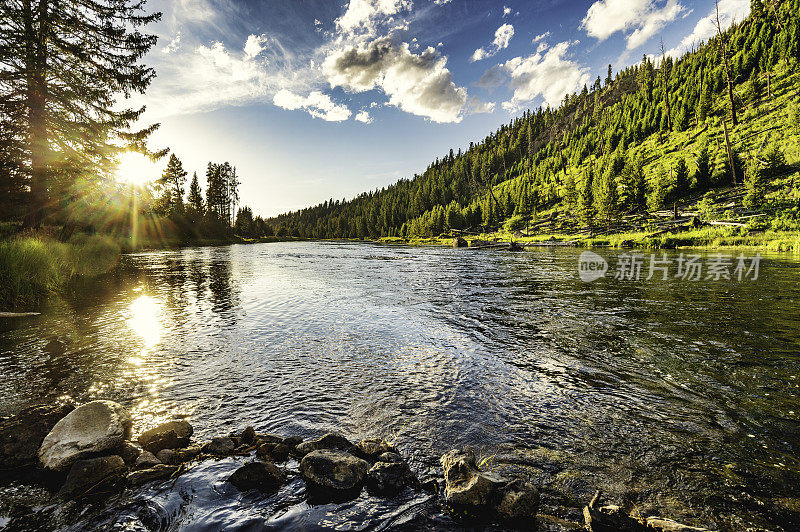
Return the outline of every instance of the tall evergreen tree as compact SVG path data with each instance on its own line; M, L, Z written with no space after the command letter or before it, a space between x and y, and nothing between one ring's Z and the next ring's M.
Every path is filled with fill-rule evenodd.
M2 152L2 158L10 157L26 176L29 187L27 221L37 226L59 196L79 178L88 182L110 176L118 155L122 150L131 149L153 156L159 156L166 152L150 153L145 141L158 125L130 131L145 109L125 109L117 105L119 96L144 91L155 75L153 70L141 64L140 60L156 42L156 36L141 33L138 28L160 19L161 13L145 14L145 0L11 0L0 2L0 63L3 72L0 87L0 98L18 114L14 143L18 149Z
M184 169L182 163L173 152L171 155L167 165L161 177L156 181L157 185L161 188L164 195L164 203L166 208L166 212L171 215L183 213L184 209L183 200L184 190L183 186L186 180L187 173Z
M203 198L196 171L195 173L194 171L192 180L190 184L187 201L192 212L195 216L202 217L205 211Z

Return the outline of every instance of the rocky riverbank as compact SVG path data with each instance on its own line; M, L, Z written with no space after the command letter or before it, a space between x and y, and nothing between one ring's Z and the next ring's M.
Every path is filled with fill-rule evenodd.
M111 401L94 401L75 407L69 405L35 406L0 421L0 469L5 479L46 487L55 497L69 504L102 506L104 499L125 490L138 490L149 484L170 482L204 461L237 456L245 461L226 480L242 493L253 489L264 494L276 493L290 476L303 478L309 504L341 503L360 496L365 489L370 497L391 498L408 489L428 494L456 519L469 526L492 523L503 528L552 531L580 530L625 532L647 531L682 532L707 530L683 525L658 517L633 516L618 506L601 506L599 493L584 507L584 523L576 523L539 513L540 490L524 478L508 478L481 469L472 450L458 448L441 457L441 475L419 479L399 448L383 439L366 439L353 443L342 435L329 433L308 441L296 436L259 433L252 427L203 442L194 441L192 424L178 418L143 432L132 442L133 425L130 415L122 405ZM42 521L34 516L35 509L3 508L1 516L7 529L33 530Z

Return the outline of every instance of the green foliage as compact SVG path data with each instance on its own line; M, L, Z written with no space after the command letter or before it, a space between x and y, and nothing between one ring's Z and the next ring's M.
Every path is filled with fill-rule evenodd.
M514 216L506 221L504 225L504 230L511 232L521 230L525 228L527 223L526 219L522 216Z
M696 159L697 170L694 177L695 179L695 185L698 190L703 191L709 187L711 183L711 174L712 176L710 155L708 145L707 143L703 143L700 147L697 154Z
M651 179L650 191L647 198L647 202L649 210L657 210L663 207L669 189L667 172L663 166L659 165L654 176Z
M674 169L675 181L675 192L678 197L682 197L689 192L689 170L685 160L682 156L678 161Z
M788 118L788 125L795 134L800 134L800 102L795 101L791 103L788 107L787 120Z

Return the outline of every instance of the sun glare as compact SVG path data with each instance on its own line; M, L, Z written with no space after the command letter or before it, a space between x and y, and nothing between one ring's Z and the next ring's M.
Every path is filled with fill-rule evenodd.
M117 176L120 181L135 185L142 185L154 181L161 173L161 168L147 157L138 153L132 152L126 152L120 156L120 160L117 171Z
M141 337L144 342L146 348L152 347L157 344L161 337L163 331L162 320L163 310L161 304L155 299L147 295L141 295L132 302L129 307L130 316L127 321L130 328Z

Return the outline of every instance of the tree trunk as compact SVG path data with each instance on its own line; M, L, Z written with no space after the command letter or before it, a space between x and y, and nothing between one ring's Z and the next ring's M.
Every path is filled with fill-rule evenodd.
M730 143L729 135L726 121L725 121L723 117L722 124L723 122L724 135L729 162L731 168L733 184L737 186L737 179L735 163L732 149Z

